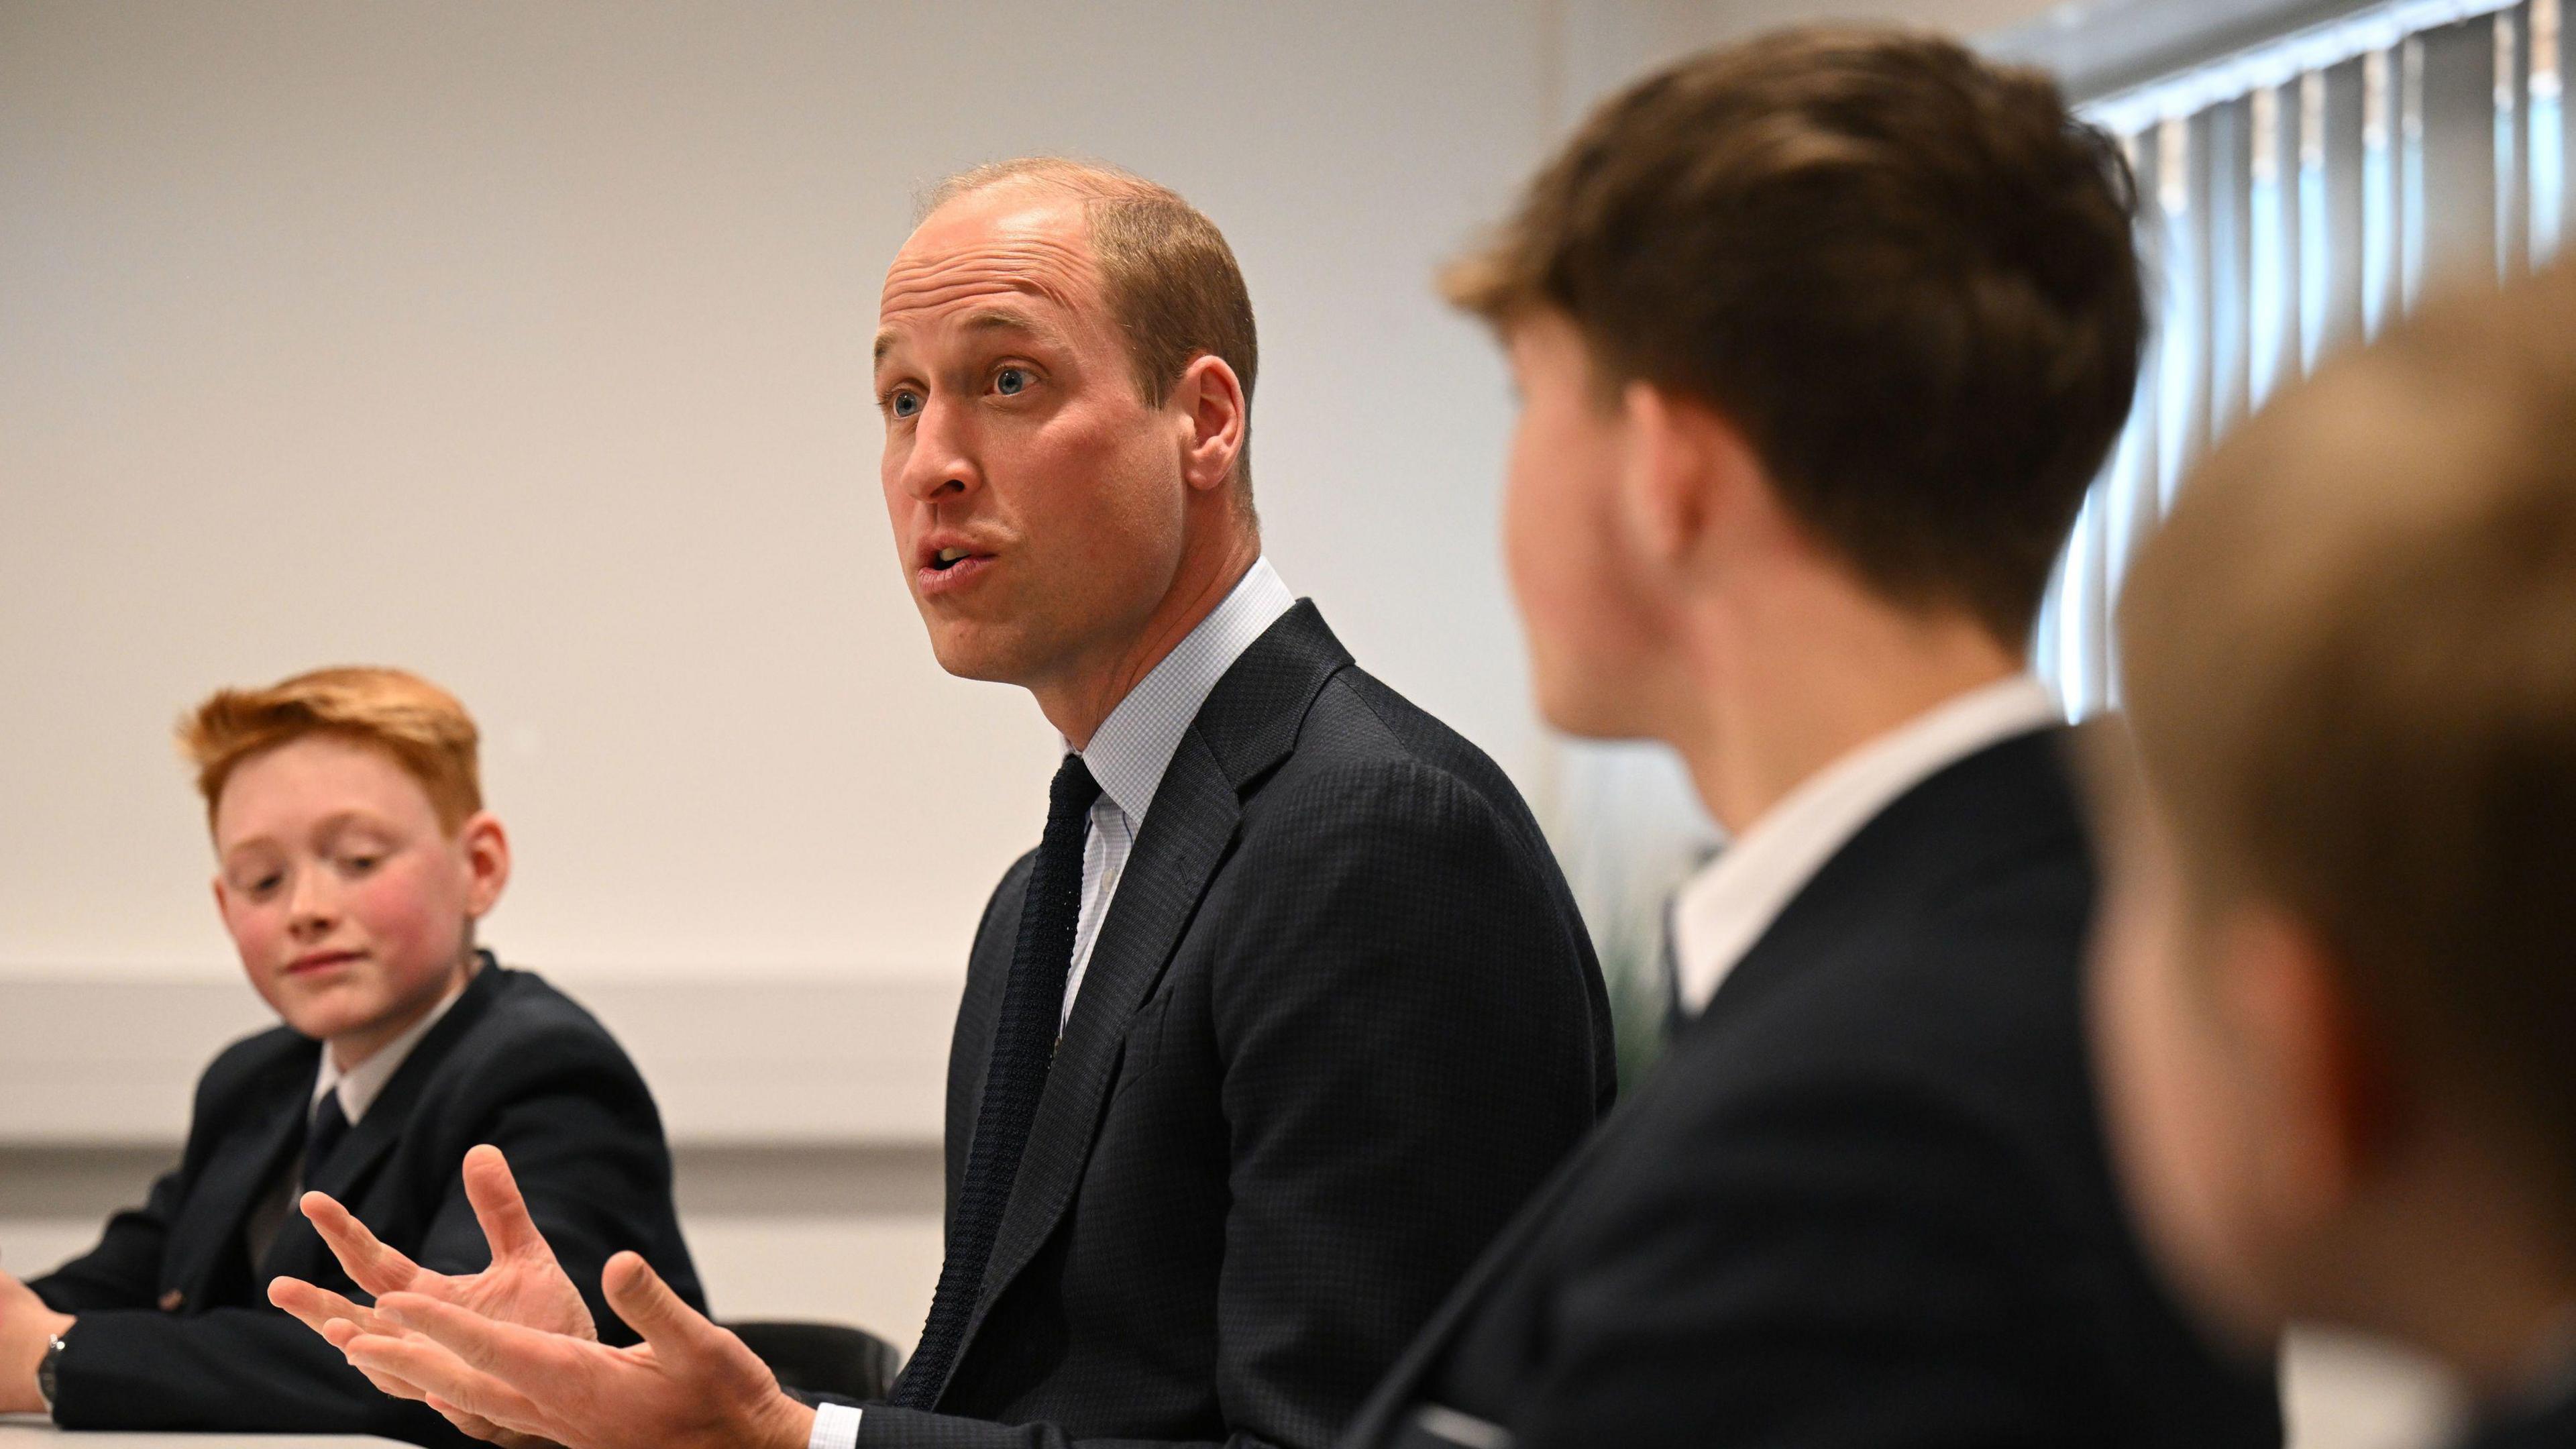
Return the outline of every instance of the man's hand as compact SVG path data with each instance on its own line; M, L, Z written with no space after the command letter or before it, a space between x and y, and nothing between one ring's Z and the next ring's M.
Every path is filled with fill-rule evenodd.
M491 1266L476 1275L452 1276L425 1269L384 1243L334 1199L321 1193L305 1193L301 1207L357 1286L378 1298L393 1292L419 1293L494 1319L594 1342L597 1330L587 1306L535 1226L501 1151L486 1144L469 1150L462 1167L464 1186L492 1254ZM360 1335L389 1335L399 1331L347 1297L295 1278L279 1277L269 1287L268 1298L339 1348ZM440 1408L463 1433L517 1449L529 1449L520 1439L485 1420ZM367 1372L376 1388L395 1397L423 1402L425 1390L390 1374Z
M588 1307L532 1221L501 1151L485 1144L469 1150L461 1168L465 1189L492 1254L491 1266L475 1275L452 1276L425 1269L382 1241L328 1194L307 1192L300 1206L356 1285L378 1298L397 1292L424 1295L503 1322L594 1341L598 1335ZM319 1330L322 1325L306 1312L350 1301L294 1279L280 1278L271 1285L270 1300ZM347 1317L333 1310L323 1317Z
M645 1340L637 1347L621 1349L481 1317L440 1298L400 1291L380 1298L375 1317L401 1334L359 1333L347 1336L343 1352L361 1370L418 1386L441 1412L476 1417L510 1432L548 1439L575 1449L616 1449L644 1443L671 1449L805 1449L814 1412L784 1395L771 1372L738 1338L686 1305L637 1254L626 1251L609 1260L602 1280L611 1308Z
M38 1388L37 1372L52 1338L66 1332L75 1321L72 1315L55 1312L15 1277L0 1271L0 1413L43 1413L48 1408Z

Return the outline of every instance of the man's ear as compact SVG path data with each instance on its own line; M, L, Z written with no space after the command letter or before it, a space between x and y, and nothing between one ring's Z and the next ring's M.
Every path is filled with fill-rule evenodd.
M2339 1212L2364 1190L2389 1151L2396 1128L2397 1073L2384 1039L2351 989L2341 956L2314 927L2276 906L2249 904L2234 909L2217 927L2218 990L2250 1068L2249 1077L2266 1098L2255 1107L2274 1146L2255 1163L2263 1199L2278 1229L2301 1234Z
M1168 405L1190 424L1183 438L1183 476L1191 487L1204 492L1228 485L1234 474L1248 429L1248 403L1237 375L1228 363L1213 354L1202 354L1192 359L1173 388Z
M228 902L228 889L224 878L219 870L210 880L211 889L221 919L229 921Z
M1632 541L1652 564L1669 569L1682 566L1701 552L1718 526L1743 507L1749 488L1761 486L1761 465L1740 430L1714 410L1643 381L1631 381L1621 389L1621 506Z
M497 817L486 811L477 813L461 824L456 841L470 875L468 911L471 918L479 919L496 905L510 876L511 858L507 834Z

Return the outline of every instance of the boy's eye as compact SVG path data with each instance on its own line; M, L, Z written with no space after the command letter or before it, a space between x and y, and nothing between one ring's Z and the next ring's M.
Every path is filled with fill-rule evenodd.
M263 896L275 890L282 883L282 875L275 873L271 873L260 877L251 883L249 890L255 896Z
M922 404L920 396L911 390L898 390L889 396L888 407L890 414L899 419L907 419L916 415L921 409Z
M1018 395L1032 382L1028 370L1017 367L1006 367L996 372L994 383L996 390L1006 396Z
M345 858L345 867L354 873L364 873L372 869L379 863L380 857L372 855L353 855Z

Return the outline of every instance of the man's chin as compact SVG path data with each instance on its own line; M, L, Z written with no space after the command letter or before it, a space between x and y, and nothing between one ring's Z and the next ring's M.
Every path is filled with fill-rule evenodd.
M986 627L951 625L944 628L934 622L929 639L936 659L943 671L962 679L1008 684L1023 684L1039 672L1025 642L1015 634Z

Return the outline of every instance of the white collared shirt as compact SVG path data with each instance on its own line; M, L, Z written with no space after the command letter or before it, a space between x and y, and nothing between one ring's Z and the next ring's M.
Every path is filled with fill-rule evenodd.
M1694 1015L1704 1009L1726 977L1812 877L1868 823L1906 792L1942 769L1990 745L2064 719L2054 697L2031 676L2018 675L1964 692L1857 747L1797 785L1686 884L1675 899L1672 928L1678 992L1684 1012Z
M1059 1022L1068 1019L1107 911L1152 800L1188 728L1221 678L1253 643L1296 604L1294 596L1265 556L1258 558L1224 599L1110 711L1080 754L1103 792L1091 808L1086 830L1081 907Z
M1080 755L1102 790L1086 821L1081 904L1059 1022L1069 1019L1100 930L1154 796L1191 723L1226 672L1296 601L1265 555L1257 560L1224 599L1110 711ZM807 1449L855 1449L864 1411L851 1407L825 1404L817 1409Z
M308 1104L308 1122L311 1109L318 1107L325 1094L336 1091L347 1124L354 1128L418 1044L460 998L473 976L471 971L453 984L440 1001L404 1032L345 1073L338 1066L326 1042Z

